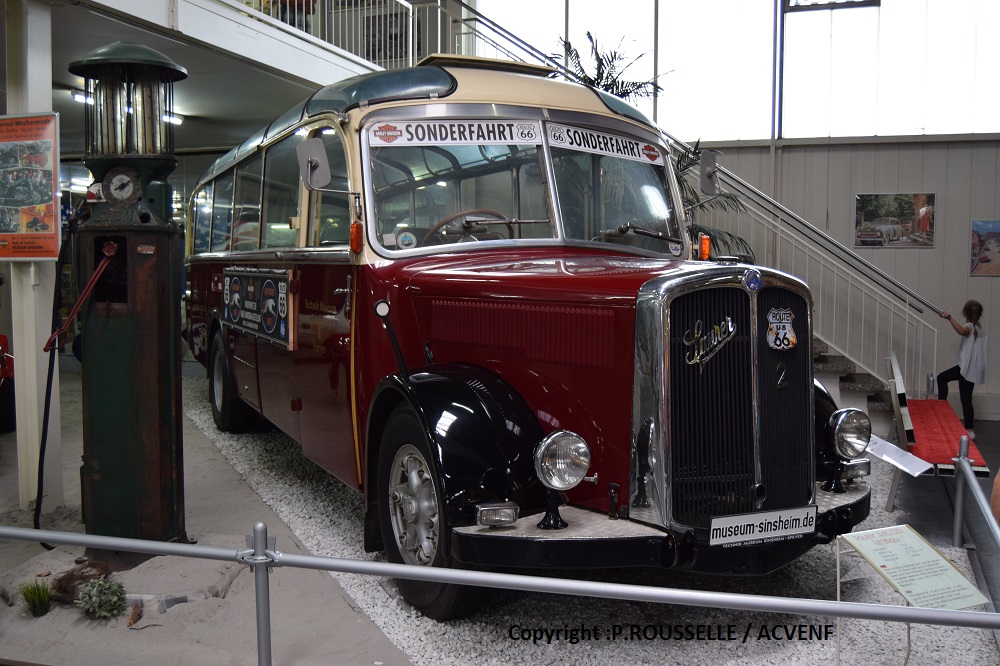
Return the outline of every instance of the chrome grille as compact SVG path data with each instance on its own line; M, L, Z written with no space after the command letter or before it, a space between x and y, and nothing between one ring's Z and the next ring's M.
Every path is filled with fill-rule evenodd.
M706 526L710 516L751 512L756 507L749 491L755 483L754 422L752 394L753 380L752 329L750 325L750 301L746 292L737 288L718 288L692 292L673 300L669 313L669 448L668 480L673 519L686 526ZM699 320L703 327L724 321L727 316L735 326L734 336L706 364L690 365L692 348L684 344L684 335L690 335Z
M785 288L767 287L755 293L735 285L687 291L668 303L668 418L667 485L669 492L669 512L674 523L694 527L708 527L712 517L799 506L808 502L811 490L811 376L807 301L799 294ZM696 323L701 321L703 334L728 317L736 327L732 337L705 363L691 364L696 346L689 345ZM793 349L778 351L767 346L767 315L771 308L791 308L799 345Z

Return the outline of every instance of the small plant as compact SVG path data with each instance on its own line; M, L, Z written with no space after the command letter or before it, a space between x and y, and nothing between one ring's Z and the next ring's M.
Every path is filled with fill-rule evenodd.
M82 588L77 599L74 603L83 609L91 619L112 619L120 616L125 612L127 604L125 592L122 583L115 581L108 581L106 577L91 581Z
M20 591L23 603L31 613L33 617L40 617L46 614L50 609L52 600L51 595L51 590L47 582L36 579L32 582L24 583L20 586Z

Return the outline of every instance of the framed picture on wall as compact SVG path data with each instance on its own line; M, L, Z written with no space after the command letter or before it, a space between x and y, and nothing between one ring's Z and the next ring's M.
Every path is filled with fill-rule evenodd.
M934 248L934 203L935 195L931 193L898 193L894 194L856 194L855 247L924 248Z
M971 221L970 256L970 276L982 276L993 277L1000 276L1000 220Z

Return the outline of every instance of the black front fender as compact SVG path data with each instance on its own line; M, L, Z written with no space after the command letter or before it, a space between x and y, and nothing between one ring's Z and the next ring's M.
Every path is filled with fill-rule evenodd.
M376 470L383 425L394 408L400 404L409 404L420 421L438 472L448 523L451 527L475 524L477 505L483 502L512 501L520 505L522 515L544 510L545 490L534 473L532 453L544 432L524 400L501 378L479 367L464 365L435 365L413 374L405 381L397 375L385 378L376 389L369 412L367 432L366 503L369 513L374 513L375 505L381 498L374 497L377 484L372 476Z

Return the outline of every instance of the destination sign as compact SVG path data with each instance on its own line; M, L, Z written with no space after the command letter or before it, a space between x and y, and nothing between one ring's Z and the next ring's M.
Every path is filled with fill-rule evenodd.
M558 124L550 123L547 128L550 145L632 160L664 165L662 150L653 144L618 135Z
M490 120L450 120L391 122L377 123L368 129L369 143L373 146L400 145L435 145L458 144L492 145L501 144L541 144L541 129L538 121Z

